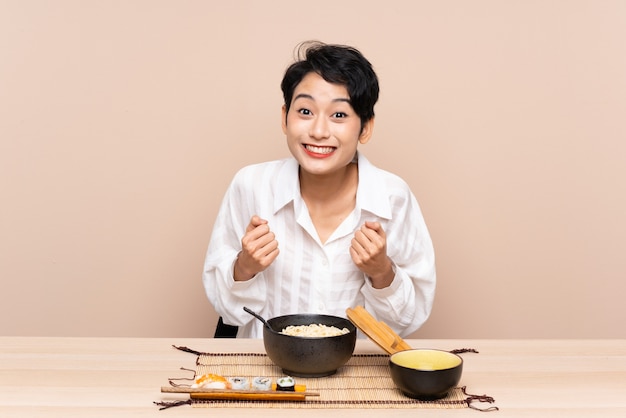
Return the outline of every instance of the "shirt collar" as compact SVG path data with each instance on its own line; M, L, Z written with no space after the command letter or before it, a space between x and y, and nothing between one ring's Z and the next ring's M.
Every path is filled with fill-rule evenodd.
M361 153L357 153L359 170L359 186L357 192L357 198L356 207L361 210L367 211L383 219L392 219L392 213L388 189L381 175L380 170L370 163L368 159Z
M363 154L357 153L359 180L359 186L357 192L357 199L356 206L358 210L364 210L384 219L390 219L392 215L389 199L389 194L381 176L377 173L378 169L370 163ZM276 183L276 188L274 200L274 213L276 213L289 203L296 199L300 199L299 172L299 163L293 158L288 158L282 166L277 176Z
M289 203L300 197L299 174L299 164L295 158L291 157L292 158L287 158L277 174L276 184L276 188L274 196L274 213L276 213Z

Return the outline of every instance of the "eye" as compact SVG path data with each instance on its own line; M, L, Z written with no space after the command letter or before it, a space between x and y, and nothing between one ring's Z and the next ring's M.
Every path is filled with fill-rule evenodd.
M342 112L337 112L333 114L333 117L336 118L344 118L348 116L346 113Z
M303 115L310 115L312 114L310 110L305 108L301 108L303 109L299 109L298 112L299 113Z

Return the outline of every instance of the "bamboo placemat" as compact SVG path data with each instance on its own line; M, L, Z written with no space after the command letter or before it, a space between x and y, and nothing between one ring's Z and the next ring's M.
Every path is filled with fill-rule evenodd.
M351 359L332 376L317 378L296 378L296 383L306 385L308 391L319 392L320 396L307 397L306 401L255 401L223 400L204 400L194 399L190 402L193 407L232 408L348 408L381 409L402 408L430 408L453 409L470 407L473 400L480 398L466 393L464 387L453 388L445 398L432 401L423 401L406 397L395 386L389 374L388 355L380 354L354 354ZM228 377L245 377L251 380L259 375L275 379L284 375L281 369L273 364L266 354L252 353L202 353L197 358L196 375L212 373Z

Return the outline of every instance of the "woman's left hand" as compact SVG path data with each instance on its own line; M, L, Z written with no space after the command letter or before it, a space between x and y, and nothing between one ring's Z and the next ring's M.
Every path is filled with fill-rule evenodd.
M395 274L393 270L391 261L388 257L386 251L386 235L380 223L374 222L366 221L362 227L356 232L351 242L350 252L352 259L356 266L370 278L373 287L380 289L389 286L393 280Z

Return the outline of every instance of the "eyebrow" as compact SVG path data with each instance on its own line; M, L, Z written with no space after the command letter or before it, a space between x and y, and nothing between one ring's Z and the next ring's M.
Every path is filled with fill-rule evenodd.
M293 102L300 98L309 99L315 101L314 97L308 94L300 93L302 94L299 94L293 98ZM349 104L351 103L349 98L337 98L332 100L332 102L345 102Z

